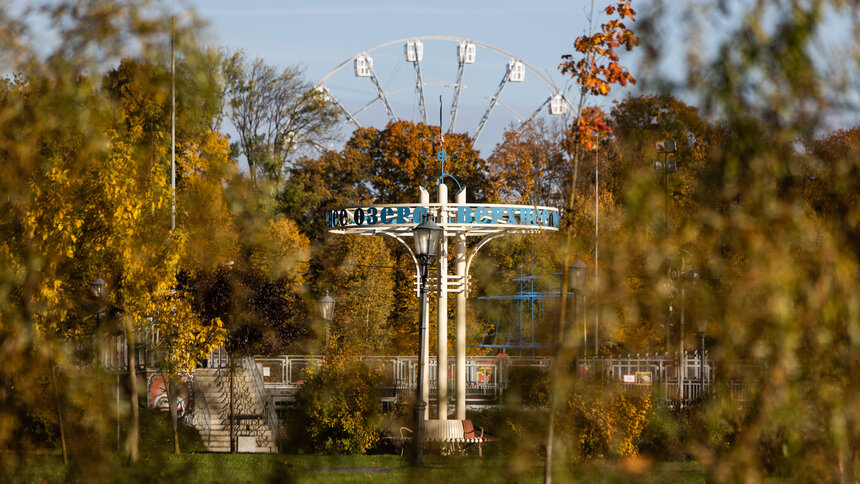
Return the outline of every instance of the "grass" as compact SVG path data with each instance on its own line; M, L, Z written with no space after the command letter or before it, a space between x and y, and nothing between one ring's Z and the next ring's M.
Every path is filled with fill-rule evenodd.
M543 483L543 460L537 456L520 460L498 455L483 456L444 457L432 454L425 457L426 466L420 470L410 467L407 459L398 455L349 455L339 456L276 454L217 454L205 452L198 433L192 428L180 427L180 443L183 454L173 455L172 434L167 414L141 407L141 428L140 461L131 466L123 457L112 453L116 437L92 448L103 455L82 456L83 449L70 451L74 463L67 468L63 466L61 454L56 450L20 453L0 451L0 462L15 462L15 466L0 470L0 480L10 477L12 482L30 483L91 482L124 482L241 483L274 482L307 483L376 483L403 482L412 484L446 482L491 484L512 482ZM553 475L556 483L704 483L702 467L697 462L657 463L649 466L643 461L638 461L639 466L607 462L584 464Z
M119 482L172 482L195 483L250 482L341 483L407 482L411 484L445 482L480 483L485 484L509 482L537 483L543 481L542 465L538 458L514 474L508 468L508 461L501 457L443 457L429 454L426 459L427 466L419 470L411 468L404 457L389 455L353 455L339 456L188 453L179 455L167 454L148 455L144 452L141 461L133 466L115 460L107 467L96 473L82 469L64 470L59 454L33 454L28 456L25 471L14 477L16 482L57 482L93 480ZM599 463L578 467L568 474L555 476L555 483L616 483L631 482L654 483L704 483L704 477L700 464L693 462L656 464L643 474L631 473L629 467L614 463Z

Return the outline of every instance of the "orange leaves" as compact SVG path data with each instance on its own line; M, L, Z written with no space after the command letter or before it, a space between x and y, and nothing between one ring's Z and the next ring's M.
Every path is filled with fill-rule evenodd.
M569 54L561 57L566 61L559 66L563 74L571 74L581 86L583 93L598 95L606 95L610 92L612 84L626 85L630 83L635 84L635 78L621 65L615 49L622 47L629 51L639 44L639 39L626 25L623 20L635 21L635 12L630 5L631 0L626 0L609 6L604 10L607 15L615 14L618 18L609 20L601 26L601 30L595 33L578 37L574 43L575 50L583 56L578 60L574 60L574 56Z
M580 119L572 125L570 135L567 139L575 145L579 145L586 151L591 151L595 149L600 138L604 137L613 131L607 121L605 115L601 109L597 107L584 107ZM566 149L571 150L571 145Z
M617 4L617 7L612 5L607 6L605 10L604 10L607 15L611 15L617 11L620 19L627 18L634 22L636 12L630 5L630 1L622 1Z

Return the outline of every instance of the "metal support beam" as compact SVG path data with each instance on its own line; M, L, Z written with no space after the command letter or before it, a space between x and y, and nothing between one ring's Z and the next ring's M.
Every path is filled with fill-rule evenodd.
M326 94L329 98L330 101L344 113L348 120L356 126L356 128L362 128L362 127L355 118L342 104L338 99L326 90Z
M426 109L423 78L421 70L420 61L414 61L413 65L416 81L416 91L419 97L419 111L422 121L425 125L429 124Z
M455 125L458 112L460 95L464 73L465 62L459 62L458 72L456 82L454 86L454 93L449 118L449 124L448 131L449 133L453 132Z
M491 98L490 103L481 119L473 137L473 142L477 142L488 119L497 104L498 104L502 91L509 81L509 73L506 71L501 82L500 83L494 96Z
M396 117L387 98L387 97L375 74L375 72L371 65L370 70L370 79L376 89L378 94L378 98L381 99L388 115L391 122L396 121Z
M517 133L519 133L542 111L549 105L553 97L551 96L539 107L524 121L520 125L517 129Z

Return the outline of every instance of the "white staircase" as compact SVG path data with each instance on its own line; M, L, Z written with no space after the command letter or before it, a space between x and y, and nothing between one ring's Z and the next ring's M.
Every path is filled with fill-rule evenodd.
M231 393L230 368L202 368L195 371L192 385L194 404L192 423L198 430L208 450L214 452L230 452L230 398L232 392L233 404L233 431L237 452L277 453L276 435L272 427L278 423L273 421L274 413L273 405L266 402L271 399L260 391L261 384L255 385L254 381L256 365L252 360L247 360L241 365L237 364L233 376Z

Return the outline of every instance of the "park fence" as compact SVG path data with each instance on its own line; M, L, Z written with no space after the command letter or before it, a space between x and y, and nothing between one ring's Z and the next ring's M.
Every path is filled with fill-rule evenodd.
M575 364L577 373L582 379L610 383L614 382L629 388L648 388L663 395L670 406L686 406L710 392L714 376L714 368L704 352L685 352L680 360L677 355L629 355L621 357L591 358L578 358ZM468 356L466 362L466 404L472 408L502 404L512 381L512 376L522 372L545 373L554 365L551 357L512 357ZM277 406L282 407L294 401L296 393L307 378L309 369L322 364L324 357L320 355L282 355L275 357L256 356L256 363L260 366L265 386L272 394ZM413 396L417 382L417 356L364 356L359 358L380 373L382 382L379 389L383 405L390 405ZM436 358L431 357L429 363L431 401L435 401L437 389ZM739 381L731 384L732 397L741 402L746 398L746 386ZM449 382L454 380L454 358L449 359ZM449 385L449 392L453 392L454 385Z

